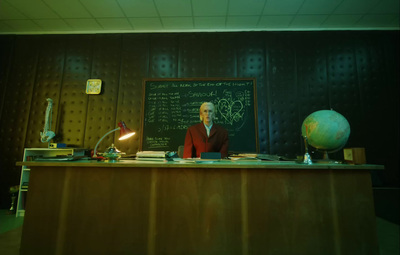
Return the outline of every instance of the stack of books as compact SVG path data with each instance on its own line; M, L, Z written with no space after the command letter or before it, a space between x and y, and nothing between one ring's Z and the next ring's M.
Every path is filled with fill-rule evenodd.
M136 160L149 161L166 161L166 156L167 152L163 151L140 151L136 153Z

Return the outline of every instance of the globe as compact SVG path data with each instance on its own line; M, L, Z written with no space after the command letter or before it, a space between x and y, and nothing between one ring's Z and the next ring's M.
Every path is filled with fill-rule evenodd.
M337 112L333 110L320 110L310 114L302 123L302 136L306 138L308 144L317 149L325 152L325 153L329 153L337 151L343 148L347 142L350 134L350 126L346 118ZM327 157L327 154L326 155L323 157Z

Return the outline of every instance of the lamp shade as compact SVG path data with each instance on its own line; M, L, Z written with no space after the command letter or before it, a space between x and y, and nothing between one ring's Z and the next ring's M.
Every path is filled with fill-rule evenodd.
M120 133L119 140L124 140L134 135L136 133L127 128L124 122L122 121L121 120L118 124L119 127L108 132L102 137L100 139L97 143L94 149L93 153L94 157L97 157L97 148L101 141L109 134L118 130L120 130Z
M132 131L128 128L127 128L126 124L122 121L121 120L118 124L118 125L120 129L120 133L119 140L124 140L136 134Z

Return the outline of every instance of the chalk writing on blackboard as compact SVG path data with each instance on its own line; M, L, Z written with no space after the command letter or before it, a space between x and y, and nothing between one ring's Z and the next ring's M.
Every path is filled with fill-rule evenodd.
M188 127L199 122L199 108L202 103L207 101L213 102L216 107L216 115L215 122L225 127L229 131L230 147L230 151L241 152L258 152L257 119L257 107L255 85L255 79L194 79L190 80L180 79L148 79L143 82L144 87L142 117L142 125L141 150L167 150L176 151L179 145L183 145L186 132Z

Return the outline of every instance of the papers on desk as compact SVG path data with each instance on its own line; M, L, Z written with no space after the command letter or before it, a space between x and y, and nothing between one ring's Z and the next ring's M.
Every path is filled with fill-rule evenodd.
M86 156L81 156L63 155L57 155L59 156L52 157L48 157L38 156L34 157L34 161L71 161L83 159L88 159L88 157Z
M242 154L234 154L229 157L229 159L234 160L234 161L237 160L243 161L241 160L262 160L277 161L282 160L282 157L276 155L262 154L250 154L244 153Z
M193 159L187 159L177 158L173 158L173 161L176 162L185 164L186 163L195 163L195 160Z
M140 151L136 153L136 160L143 161L156 161L160 162L173 161L181 163L198 163L202 164L213 163L221 161L221 159L206 159L196 158L186 159L178 158L176 152L158 151ZM243 153L240 154L233 154L229 156L229 159L233 161L259 161L263 160L272 161L276 161L287 160L283 157L276 155L265 154Z
M208 159L192 158L184 158L186 159L178 158L173 158L174 163L175 162L184 163L203 163L201 164L213 163L221 161L220 159Z
M140 151L136 153L136 157L139 158L165 158L167 152L163 151Z
M166 161L166 152L164 151L140 151L136 153L136 160L141 161L155 161L162 162Z
M233 161L245 161L249 160L254 161L254 160L256 161L260 159L257 158L257 154L234 154L230 156L229 155L229 159Z
M161 162L165 162L168 161L164 158L136 158L137 161L154 161Z
M176 155L176 153L174 152L160 151L140 151L136 153L136 160L149 161L172 161L172 160Z

